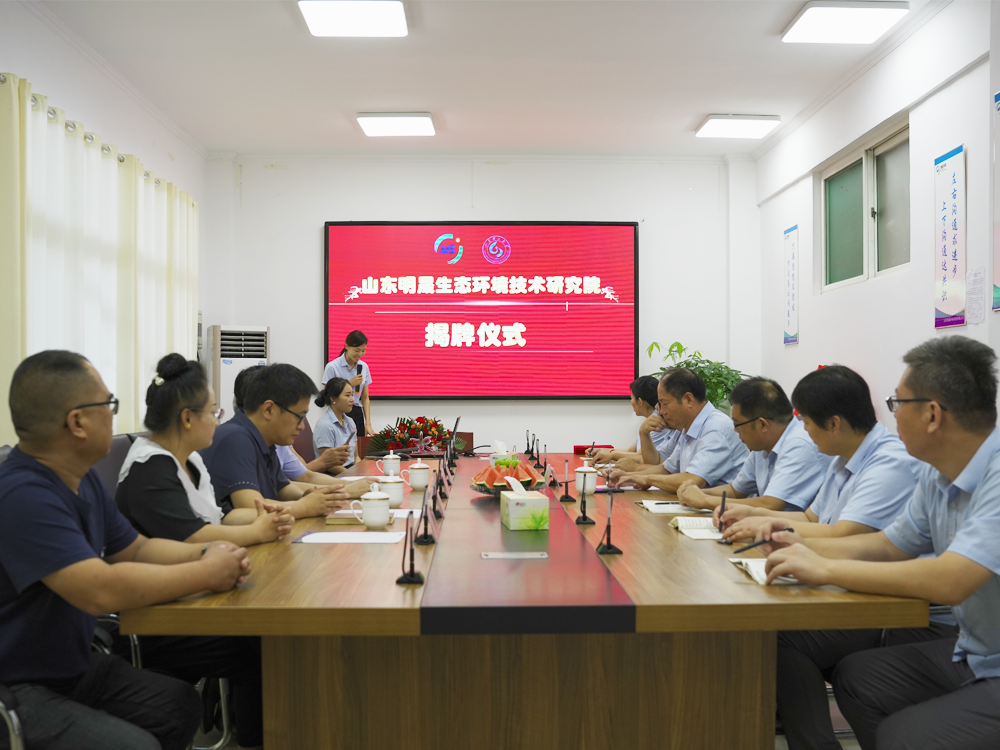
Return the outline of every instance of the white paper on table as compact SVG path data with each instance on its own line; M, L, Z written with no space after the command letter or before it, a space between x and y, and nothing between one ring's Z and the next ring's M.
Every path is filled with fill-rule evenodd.
M966 322L970 324L981 323L985 321L985 267L980 267L971 270L967 275Z
M767 575L765 568L767 560L763 558L729 558L729 561L748 574L753 580L762 585L766 585ZM771 584L790 585L801 584L801 581L790 576L779 576Z
M722 538L722 534L716 529L709 528L701 529L681 528L680 531L685 535L691 538L701 540L717 540Z
M308 544L336 543L353 544L394 544L403 540L406 532L367 532L315 532L307 534L297 541Z
M656 514L692 514L711 515L712 511L704 509L696 509L678 502L672 501L641 500L642 504L645 509Z

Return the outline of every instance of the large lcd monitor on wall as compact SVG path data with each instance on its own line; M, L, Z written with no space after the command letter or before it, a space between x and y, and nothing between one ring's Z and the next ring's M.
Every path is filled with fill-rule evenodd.
M327 326L325 343L328 362L340 355L347 333L358 328L370 339L364 359L371 369L373 398L606 398L627 396L637 372L637 295L638 224L529 222L461 223L327 222L325 228Z

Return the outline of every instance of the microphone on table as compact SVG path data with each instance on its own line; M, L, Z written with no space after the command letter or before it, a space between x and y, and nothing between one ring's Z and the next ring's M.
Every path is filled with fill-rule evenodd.
M533 464L533 468L537 469L541 469L544 467L540 461L540 452L536 451L537 446L537 442L535 436L532 436L534 443L533 447L533 451L535 454L535 463Z
M410 520L411 514L408 512L406 522L406 536L407 542L404 546L402 570L403 574L395 580L397 584L424 584L424 576L415 570L415 556L413 544L413 533L411 529ZM406 563L407 549L409 553L410 566L408 573L406 569Z
M580 514L576 519L575 523L578 525L594 525L595 521L587 516L586 505L586 494L588 478L592 474L588 472L583 475L582 486L577 488L580 492ZM595 490L596 488L596 471L593 475L595 476Z
M565 462L565 476L564 494L559 498L560 502L576 502L575 498L569 494L568 486L569 482L569 474L568 459Z
M422 512L422 516L424 524L423 533L414 539L414 543L422 546L436 544L436 537L430 532L429 521L430 509L427 502L427 494L430 489L430 484L425 489L421 506Z
M599 544L596 550L598 554L602 554L619 555L623 554L622 550L613 544L611 538L611 522L614 494L623 491L621 488L613 488L610 484L610 471L608 471L605 478L606 480L608 497L607 516L607 524L602 543Z
M530 431L526 430L525 452L524 455L526 460L531 459L531 450Z
M436 496L443 500L449 497L446 484L444 471L439 471L437 475L437 487ZM436 518L441 518L437 511L435 511Z

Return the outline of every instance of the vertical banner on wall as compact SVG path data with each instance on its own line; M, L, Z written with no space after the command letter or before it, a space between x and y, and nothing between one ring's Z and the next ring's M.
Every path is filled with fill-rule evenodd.
M964 145L959 147L935 159L935 216L936 220L934 252L935 276L935 328L966 325L966 190Z
M784 231L785 284L786 300L786 309L783 329L784 333L784 345L798 344L799 340L798 329L798 285L797 278L798 258L797 225Z
M992 307L994 311L1000 310L1000 229L997 224L1000 220L1000 165L996 158L996 146L998 134L997 124L1000 119L1000 91L994 95L994 101L993 178L993 276Z

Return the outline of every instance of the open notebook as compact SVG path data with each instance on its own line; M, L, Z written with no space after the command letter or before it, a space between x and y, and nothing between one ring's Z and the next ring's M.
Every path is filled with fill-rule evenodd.
M690 538L705 540L717 540L722 538L722 535L717 528L712 517L700 517L676 516L671 520L669 525L677 529Z
M696 509L675 501L642 500L641 503L645 509L655 514L688 514L711 515L713 511L702 509Z
M767 560L763 558L729 558L729 561L748 574L758 583L762 585L766 585L767 579L767 574L765 568ZM772 582L772 584L789 585L800 584L800 581L790 576L780 576Z

